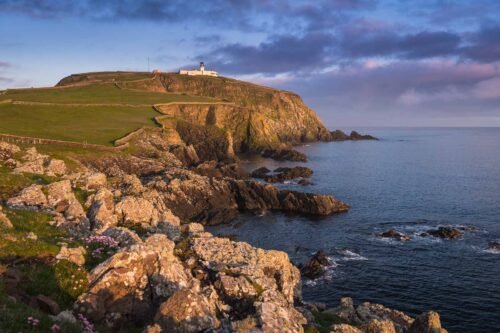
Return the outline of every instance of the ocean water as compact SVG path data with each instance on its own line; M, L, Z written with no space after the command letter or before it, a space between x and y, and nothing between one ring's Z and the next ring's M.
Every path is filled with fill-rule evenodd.
M313 218L270 213L263 216L243 215L233 224L209 228L212 233L232 235L255 246L286 251L295 263L303 261L320 248L327 253L332 263L324 277L314 281L303 280L303 299L323 302L330 306L336 306L341 296L352 296L356 304L362 301L378 302L407 312L413 315L432 309L439 312L444 326L451 332L500 332L500 253L486 249L490 241L500 241L500 128L469 128L387 129L372 128L362 130L378 137L381 141L372 141L312 144L297 148L309 156L309 163L281 163L257 158L243 161L249 170L263 165L271 168L286 165L306 165L314 170L313 185L304 187L291 183L282 187L334 195L352 206L351 212L322 218ZM465 226L471 227L460 240L443 240L419 237L418 233L442 225ZM390 241L379 238L377 234L392 228L410 234L414 238L407 242Z

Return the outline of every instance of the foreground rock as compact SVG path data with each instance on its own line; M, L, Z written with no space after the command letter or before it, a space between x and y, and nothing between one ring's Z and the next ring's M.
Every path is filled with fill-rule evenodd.
M440 319L437 313L432 311L424 313L417 317L413 318L402 312L388 308L380 304L365 302L361 304L356 308L353 303L352 299L348 297L342 297L338 307L324 310L323 313L334 316L339 321L344 321L344 324L333 324L329 333L394 333L447 333L447 331L441 327Z
M143 325L150 324L150 331L154 329L164 332L197 332L239 326L243 320L255 330L265 332L303 332L302 325L306 324L306 320L294 307L294 302L300 299L300 273L290 262L287 255L283 252L258 249L244 243L235 242L199 231L183 241L182 246L177 246L164 235L157 234L150 237L142 243L125 248L94 269L89 276L89 290L79 297L74 309L95 321L104 321L111 329L117 329L127 321Z

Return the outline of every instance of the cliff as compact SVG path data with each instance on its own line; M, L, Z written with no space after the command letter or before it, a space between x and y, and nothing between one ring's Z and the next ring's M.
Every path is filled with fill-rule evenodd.
M250 83L222 77L206 77L188 76L170 73L163 73L151 76L146 73L89 73L72 75L60 81L57 86L94 84L100 82L114 82L122 88L137 91L149 91L182 94L213 98L213 104L197 104L193 103L162 105L157 105L157 110L170 116L176 120L182 120L190 124L207 127L216 127L226 132L228 142L232 145L235 152L254 151L260 151L270 148L276 148L308 142L322 140L331 140L332 136L312 109L308 108L297 94L290 92L257 85ZM147 77L138 79L123 79L131 76L135 78L142 75Z

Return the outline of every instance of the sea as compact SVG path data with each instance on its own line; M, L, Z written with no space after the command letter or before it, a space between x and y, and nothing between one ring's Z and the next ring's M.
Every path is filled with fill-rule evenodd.
M349 212L321 218L273 213L261 215L245 214L232 224L208 228L214 234L229 235L258 247L286 251L295 264L303 262L318 250L322 250L328 255L331 264L323 277L315 280L303 279L303 298L307 301L323 302L330 307L337 306L341 296L351 296L356 304L366 301L380 303L406 312L414 316L431 309L439 312L443 326L451 332L466 332L477 333L500 332L500 251L489 249L488 243L500 240L500 128L368 128L361 131L378 137L379 141L336 142L307 144L296 148L308 156L308 163L278 162L257 157L244 158L243 162L248 171L264 165L271 169L283 166L303 165L313 169L312 185L302 186L292 181L279 187L333 195L352 206ZM459 240L444 240L432 237L421 237L421 233L441 226L453 226L467 229ZM413 238L406 242L384 239L378 234L391 229L408 234Z

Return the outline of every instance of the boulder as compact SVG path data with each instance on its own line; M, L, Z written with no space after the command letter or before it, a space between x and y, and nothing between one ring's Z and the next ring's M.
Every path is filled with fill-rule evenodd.
M447 333L447 330L441 327L440 317L439 314L433 311L430 311L417 316L415 320L409 328L408 333Z
M380 234L380 237L387 238L391 238L400 241L406 241L411 240L411 237L407 235L392 229L389 230L384 232Z
M364 332L357 328L353 326L346 324L335 324L330 328L330 332L328 333L364 333Z
M89 277L89 289L79 297L75 304L75 311L82 313L91 320L101 320L106 319L111 323L124 318L140 322L144 322L150 320L158 305L177 291L184 289L197 290L198 285L174 254L174 243L164 235L156 234L141 242L119 251L110 258L92 270Z
M217 318L216 307L211 301L204 296L190 290L184 289L176 292L163 303L161 305L155 317L155 321L165 332L180 333L196 333L219 328L220 322Z
M9 207L16 208L41 209L48 209L48 203L47 198L42 190L42 186L38 185L32 185L22 190L16 197L8 199L7 204Z
M25 154L22 159L24 159L22 163L16 167L14 171L20 173L24 173L45 174L45 166L48 161L48 155L39 154L35 147L30 147L32 148L27 149Z
M9 228L9 229L14 227L13 226L10 220L3 212L2 206L0 206L0 227Z
M263 333L272 333L276 332L289 333L304 333L303 325L307 324L307 321L303 315L293 307L293 305L288 304L276 290L266 290L260 298L260 301L255 303L256 314Z
M406 332L410 326L413 322L413 319L404 313L400 311L388 308L380 304L365 302L357 307L356 312L361 321L365 323L374 320L390 320L394 325L398 333Z
M91 224L91 228L97 232L99 232L107 228L115 226L118 224L118 216L114 214L115 209L114 198L113 193L109 190L105 188L101 188L93 197L87 214Z
M71 262L74 263L79 266L83 266L85 263L85 257L86 251L83 247L69 248L66 246L62 246L59 252L56 256L57 261L58 260L66 260Z
M105 187L105 186L107 182L107 178L105 174L103 173L98 172L94 172L86 176L84 181L85 183L84 188L89 191L95 190L99 190Z
M66 163L62 160L54 159L50 159L44 163L44 174L48 175L49 176L58 176L65 175L67 171Z
M12 144L11 144L1 141L0 142L0 161L6 161L13 158L15 154L16 154L22 150L16 145Z
M328 309L323 312L327 313L332 314L344 320L349 323L358 324L362 323L362 321L359 317L354 306L352 298L348 297L342 297L340 300L340 304L336 308Z
M213 271L225 274L235 278L242 276L246 278L258 293L264 290L276 290L282 295L287 304L293 305L294 299L301 299L300 289L301 283L299 270L291 264L287 254L280 251L266 250L255 248L244 242L234 242L226 238L211 237L207 238L193 238L192 250L204 268ZM253 292L247 297L252 298ZM242 285L236 281L235 284ZM231 297L232 294L226 296Z
M33 298L31 303L37 308L47 313L52 315L56 315L60 312L60 308L58 304L54 300L47 296L43 295L39 295Z
M330 263L325 253L320 250L315 253L307 262L299 267L302 275L310 279L314 279L319 277L324 274L325 267L329 265Z
M158 212L151 202L147 200L142 197L137 197L127 196L120 201L115 207L115 211L118 217L118 220L125 224L134 225L143 225L145 226L156 225L159 219Z
M135 244L142 243L141 239L136 233L131 230L127 228L121 227L108 227L100 234L103 236L107 236L112 238L118 242L119 247L123 247L130 246Z
M71 220L75 220L86 217L85 212L82 206L75 196L72 190L71 183L68 179L61 181L49 184L46 189L47 190L48 206L54 210L58 212L63 213L66 219Z
M396 330L394 324L389 320L380 320L374 319L367 323L362 325L360 328L364 333L396 333Z

